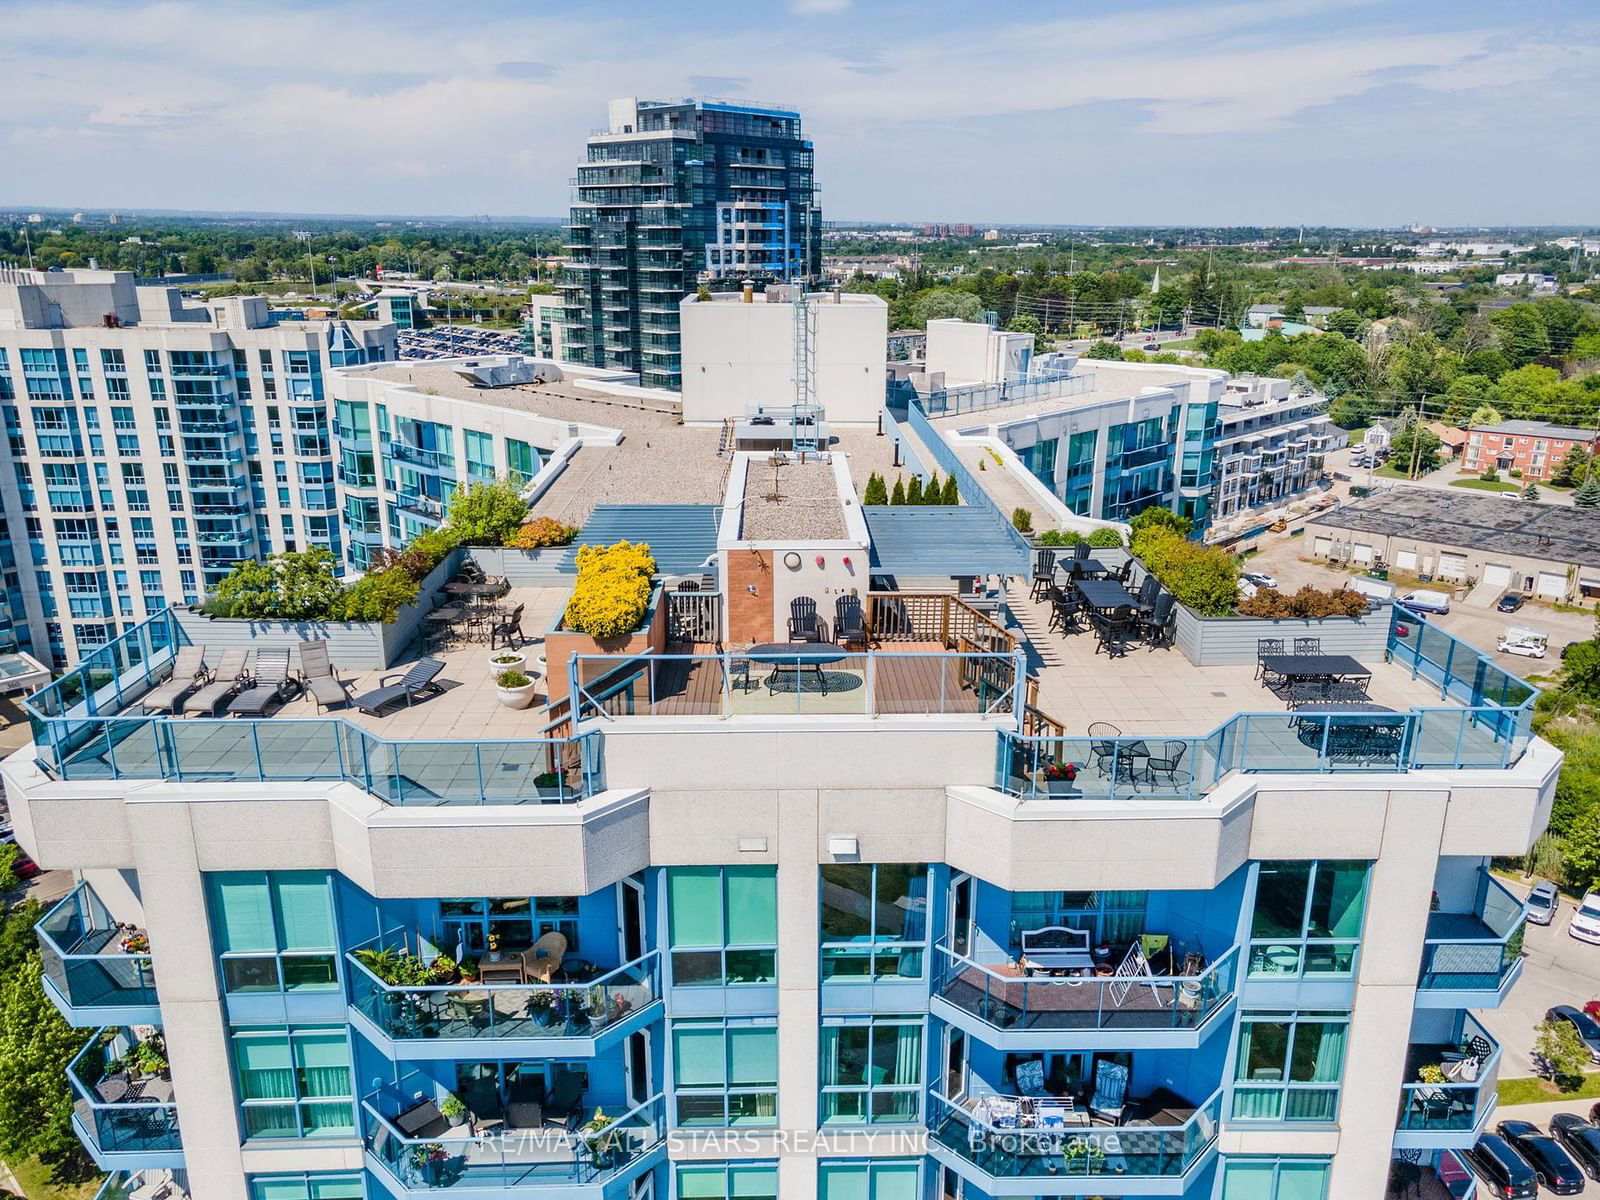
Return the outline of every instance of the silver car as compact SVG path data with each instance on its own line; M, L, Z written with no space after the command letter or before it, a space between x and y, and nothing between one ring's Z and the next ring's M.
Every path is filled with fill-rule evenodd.
M1526 903L1527 918L1529 922L1541 925L1551 924L1557 912L1559 904L1559 894L1556 885L1548 881L1540 881L1529 893Z

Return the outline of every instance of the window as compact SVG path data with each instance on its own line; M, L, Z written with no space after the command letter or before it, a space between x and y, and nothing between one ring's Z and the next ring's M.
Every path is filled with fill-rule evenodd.
M362 1179L360 1173L341 1173L321 1172L286 1175L253 1175L248 1177L250 1200L363 1200L364 1194Z
M471 480L492 481L495 477L495 471L492 435L472 430L464 431L468 475Z
M519 484L525 483L535 475L539 468L539 452L526 442L507 438L506 443L509 477Z
M856 1160L845 1162L821 1162L818 1169L818 1200L916 1200L920 1194L919 1174L920 1166L917 1160L864 1161Z
M1011 919L1019 940L1013 949L1020 949L1020 932L1054 926L1060 926L1088 932L1094 945L1118 945L1134 942L1147 930L1148 893L1140 890L1016 892L1012 897Z
M501 952L513 952L528 948L541 936L549 932L559 932L566 938L568 954L579 952L579 903L577 897L453 898L440 901L443 930L442 944L452 952L459 943L467 954L482 955L488 948L488 937L494 934Z
M318 872L221 872L208 875L211 917L226 992L300 991L337 988L336 947L331 895L326 875Z
M355 1131L352 1079L347 1032L342 1028L312 1027L295 1029L239 1030L232 1034L234 1064L246 1138L287 1138L352 1135Z
M1233 1119L1291 1122L1324 1123L1335 1121L1349 1016L1345 1012L1244 1016L1241 1022L1236 1067L1232 1114Z
M775 1164L741 1163L735 1164L706 1164L677 1167L676 1193L679 1200L777 1200L777 1169Z
M822 978L869 976L878 979L919 979L924 971L929 887L928 866L920 864L828 864L821 867L821 902Z
M672 976L675 986L712 986L776 982L776 867L677 867L668 869L668 897Z
M1326 1200L1330 1164L1323 1160L1265 1159L1235 1159L1230 1156L1225 1167L1222 1200Z
M821 1030L820 1072L821 1076L821 1123L829 1124L905 1123L918 1120L923 1071L922 1022L916 1018L888 1017L856 1020L826 1025Z
M1248 969L1252 977L1274 977L1302 975L1347 976L1353 974L1364 913L1365 893L1369 864L1364 861L1264 861L1259 868Z
M676 1116L677 1125L685 1127L766 1126L776 1125L777 1085L777 1029L773 1023L728 1023L713 1021L676 1021L672 1028Z

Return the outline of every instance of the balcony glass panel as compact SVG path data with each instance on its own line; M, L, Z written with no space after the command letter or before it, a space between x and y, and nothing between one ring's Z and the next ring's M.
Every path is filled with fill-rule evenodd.
M141 932L120 926L88 885L82 883L46 913L36 926L45 976L73 1008L119 1008L157 1005L147 938Z

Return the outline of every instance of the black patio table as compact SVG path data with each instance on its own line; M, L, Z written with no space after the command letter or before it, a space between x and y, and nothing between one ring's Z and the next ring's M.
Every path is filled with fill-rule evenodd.
M834 643L813 643L797 642L758 644L743 652L736 653L735 657L769 663L772 669L769 678L769 691L775 690L770 683L771 676L781 671L793 671L798 675L801 670L809 669L816 674L821 694L827 694L826 674L822 669L823 665L840 662L848 657L848 652Z
M1110 573L1110 569L1094 557L1078 560L1068 557L1056 559L1056 570L1062 574L1070 576L1073 567L1079 567L1082 574L1092 578L1101 578Z
M1264 674L1278 676L1289 682L1299 679L1330 679L1371 678L1372 670L1349 655L1266 655L1259 660Z
M1397 711L1390 707L1367 701L1340 702L1336 701L1321 701L1300 704L1293 710L1295 714L1310 713L1393 713Z
M1112 580L1100 580L1086 579L1077 581L1076 585L1090 607L1097 610L1113 609L1122 605L1135 606L1137 600L1119 583Z

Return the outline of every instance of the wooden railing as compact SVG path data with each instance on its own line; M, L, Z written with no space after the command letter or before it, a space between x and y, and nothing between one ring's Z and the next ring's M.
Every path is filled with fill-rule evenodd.
M683 592L674 591L665 593L667 628L667 641L673 643L720 643L721 594L712 592Z
M957 649L958 639L966 639L970 651L1012 654L1016 647L1016 639L993 617L975 608L957 596L949 593L871 592L866 597L864 613L871 640L876 643L899 642L935 642L949 649Z

